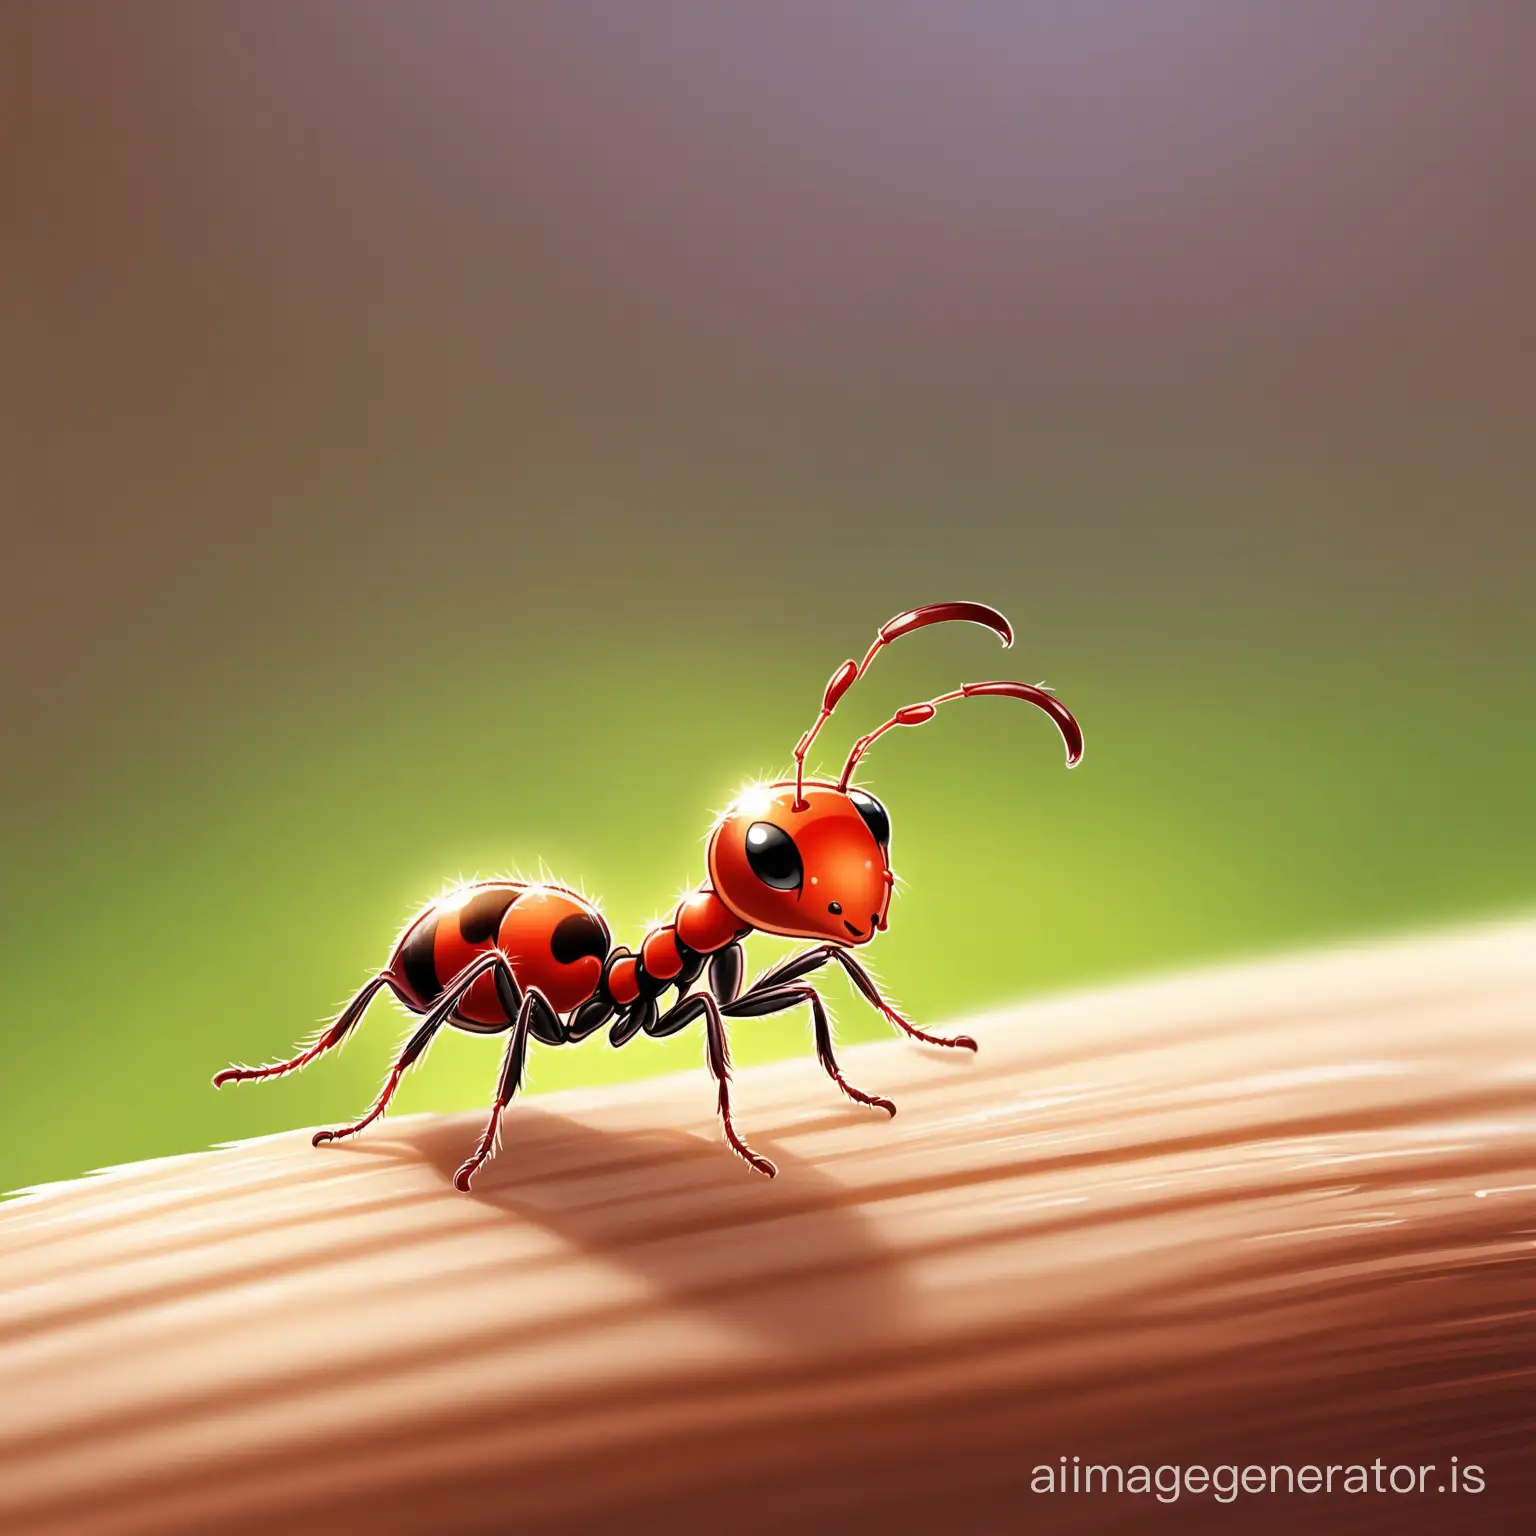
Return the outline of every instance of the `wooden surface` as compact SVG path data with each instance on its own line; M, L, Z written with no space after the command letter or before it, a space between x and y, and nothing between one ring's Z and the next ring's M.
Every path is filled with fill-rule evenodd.
M0 1206L0 1531L19 1532L602 1530L1105 1530L1145 1524L1282 1530L1531 1529L1536 1505L1536 926L1514 926L1191 975L966 1020L982 1053L951 1056L897 1041L842 1052L848 1078L899 1103L895 1121L844 1102L810 1059L738 1074L739 1124L782 1171L772 1185L747 1171L719 1142L706 1073L514 1105L499 1154L469 1198L449 1187L481 1116L392 1120L351 1143L314 1150L303 1132L115 1171ZM1426 1494L1143 1497L1030 1493L1031 1469L1077 1455L1086 1463L1436 1463ZM1486 1494L1436 1494L1452 1456L1486 1467Z

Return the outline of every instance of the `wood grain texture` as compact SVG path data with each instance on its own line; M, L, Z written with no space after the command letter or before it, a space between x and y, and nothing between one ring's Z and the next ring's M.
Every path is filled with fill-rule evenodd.
M739 1122L782 1172L770 1185L721 1146L705 1073L523 1102L506 1115L501 1152L468 1198L449 1187L481 1117L407 1117L320 1151L301 1132L102 1174L0 1206L0 1531L15 1532L635 1530L1107 1530L1135 1524L1369 1531L1530 1528L1536 1359L1536 925L1506 927L1197 974L999 1012L970 1022L981 1055L952 1056L895 1042L845 1051L846 1075L901 1106L895 1121L840 1100L812 1060L739 1073ZM1154 1498L1030 1493L1030 1469L1074 1454L1092 1462L1147 1463L1482 1463L1489 1490L1476 1495L1306 1495Z

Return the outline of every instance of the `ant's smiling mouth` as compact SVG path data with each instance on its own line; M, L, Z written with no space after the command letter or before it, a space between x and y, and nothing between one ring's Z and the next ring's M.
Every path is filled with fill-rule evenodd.
M848 931L852 935L856 938L862 938L865 936L864 932L845 919L844 926Z

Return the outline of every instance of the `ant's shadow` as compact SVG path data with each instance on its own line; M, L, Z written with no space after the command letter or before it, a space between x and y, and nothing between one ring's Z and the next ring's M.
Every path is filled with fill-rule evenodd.
M841 1183L804 1158L756 1135L752 1144L778 1164L778 1177L771 1182L748 1169L722 1142L672 1130L607 1131L524 1103L511 1106L502 1119L500 1151L477 1173L471 1194L459 1195L450 1182L484 1126L478 1116L402 1118L381 1135L344 1144L335 1151L426 1165L442 1182L448 1195L538 1226L572 1249L632 1274L664 1301L747 1329L789 1352L859 1344L891 1329L902 1314L906 1283L899 1263L860 1204L858 1188ZM868 1116L868 1129L878 1136L885 1117Z

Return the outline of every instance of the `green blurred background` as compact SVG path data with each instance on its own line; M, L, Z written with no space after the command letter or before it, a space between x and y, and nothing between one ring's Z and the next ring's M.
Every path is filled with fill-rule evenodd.
M380 964L403 918L453 879L540 866L597 894L625 942L699 876L709 819L746 780L783 770L833 668L901 608L960 595L1003 607L1019 635L1006 659L981 631L930 633L889 652L825 735L828 765L889 708L971 677L1048 678L1086 726L1087 759L1072 775L1042 717L986 700L878 747L863 778L892 808L902 897L872 960L923 1021L1113 976L1529 908L1536 891L1533 573L1536 374L1536 10L1519 4L1053 5L48 5L0 9L0 602L4 891L0 1187L356 1113L368 1102L402 1029L383 1004L351 1047L294 1081L214 1094L215 1068L284 1053ZM453 1035L411 1076L401 1110L481 1106L494 1088L499 1045ZM700 1041L535 1053L536 1090L698 1064ZM738 1026L739 1062L809 1049L802 1019ZM841 1038L881 1032L833 982Z

